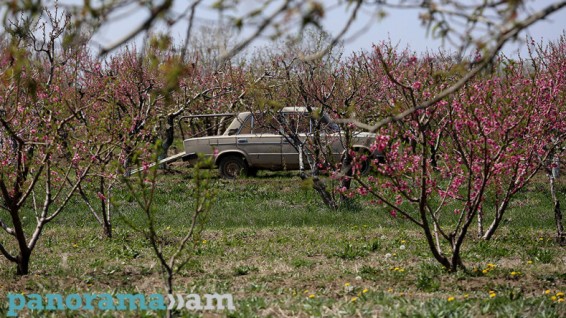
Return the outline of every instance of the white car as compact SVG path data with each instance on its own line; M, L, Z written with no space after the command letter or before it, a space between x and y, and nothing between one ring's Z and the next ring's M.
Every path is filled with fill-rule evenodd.
M322 147L332 155L327 157L338 163L343 156L346 148L344 141L344 137L339 128L326 114L316 120L304 107L285 107L275 115L257 114L249 112L243 112L238 114L222 135L185 139L184 144L186 160L195 161L198 153L210 156L215 156L215 163L224 178L235 178L241 174L252 175L259 170L296 170L300 169L298 148L293 145L308 139L314 140L313 135L317 133L323 143ZM351 140L351 144L348 148L360 153L367 155L369 159L381 158L378 153L370 151L372 145L375 141L376 134L365 132L354 132ZM365 172L370 168L368 159L361 170ZM292 136L296 137L293 142Z

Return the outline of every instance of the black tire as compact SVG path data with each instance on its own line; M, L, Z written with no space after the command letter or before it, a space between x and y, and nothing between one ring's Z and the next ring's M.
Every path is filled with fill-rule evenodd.
M237 178L242 175L248 175L249 168L243 157L236 155L229 155L220 159L218 166L219 166L220 175L224 178L229 179L233 179Z
M372 166L371 162L370 153L365 149L355 149L356 152L358 157L361 157L362 155L366 155L367 159L361 163L361 166L359 170L360 174L360 175L364 176L370 173Z

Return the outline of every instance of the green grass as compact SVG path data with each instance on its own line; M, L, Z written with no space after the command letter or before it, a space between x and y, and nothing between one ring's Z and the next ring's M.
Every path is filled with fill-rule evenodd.
M314 192L303 184L295 173L279 173L261 172L258 177L232 181L216 180L220 191L202 241L188 265L177 278L176 290L181 293L233 293L237 310L231 313L205 313L213 316L246 317L260 316L335 317L366 316L395 317L458 317L481 316L510 317L516 316L561 317L566 316L566 305L552 299L559 292L566 292L566 262L564 250L553 241L554 221L547 190L543 182L533 184L514 201L503 226L491 241L479 241L472 232L464 246L463 257L469 272L446 273L432 258L422 234L406 220L391 217L388 212L360 199L349 207L336 211L326 209ZM122 218L143 225L139 211L126 193L118 189L113 193L115 237L111 240L102 238L102 230L80 200L74 200L65 212L48 226L32 256L31 275L16 278L14 266L4 259L0 260L0 299L9 292L40 293L108 292L165 293L158 272L158 266L147 243L125 225ZM190 223L190 200L187 187L190 171L180 174L165 174L160 180L155 204L160 231L166 244L177 242ZM117 312L81 312L82 317L115 316ZM123 317L156 316L164 313L123 313ZM0 317L6 313L7 302L0 300ZM74 316L78 313L56 312L52 316ZM185 317L198 316L203 313L181 312ZM48 311L31 315L44 318ZM565 193L563 184L559 190L563 199ZM28 221L34 217L28 210Z

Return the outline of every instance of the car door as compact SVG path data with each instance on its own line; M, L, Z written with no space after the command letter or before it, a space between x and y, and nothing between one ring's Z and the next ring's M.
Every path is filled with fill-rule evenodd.
M303 143L311 132L311 122L309 113L291 112L289 113L281 113L279 120L283 130L287 136L282 136L282 164L284 168L291 170L296 170L300 168L299 155L298 150L290 136L291 134L297 136ZM308 164L305 156L303 156L305 168L308 168Z
M319 127L321 142L324 146L330 153L327 153L327 159L331 165L340 162L346 147L345 142L345 137L342 133L339 126L333 122L331 118L326 113L320 118L320 122L316 124Z
M247 155L248 163L251 167L276 170L281 168L282 164L281 149L282 141L282 137L278 132L276 126L272 120L265 121L263 114L255 114L247 119L250 121L244 123L243 128L250 127L250 130L242 129L240 134L236 135L236 139L237 147Z

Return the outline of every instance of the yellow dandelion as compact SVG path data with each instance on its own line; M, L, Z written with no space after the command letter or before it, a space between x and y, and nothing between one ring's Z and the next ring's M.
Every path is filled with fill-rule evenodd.
M74 243L72 246L75 248L79 247L78 246L78 244Z
M455 300L455 297L451 296L447 298L447 301L450 302Z
M469 296L469 294L464 294L464 296L463 297L467 299Z
M358 297L352 297L351 300L351 302L353 302L357 301Z
M492 298L496 297L497 294L493 291L489 291L489 297Z
M550 294L551 291L548 289L546 290L545 290L544 294Z
M533 261L532 260L528 260L527 263L528 264L533 264Z
M390 287L387 291L390 293L394 292L393 291L392 287L391 289Z
M349 281L348 283L347 281L344 285L345 287L349 287L350 285Z
M405 240L401 240L402 245L403 244L407 242Z
M487 274L489 271L486 269L482 270L483 275L484 274Z
M202 243L205 244L207 243L207 240L202 240Z
M365 289L363 289L362 293L367 293L369 291L366 287Z
M556 296L552 296L551 299L552 301L556 301L557 299L557 297Z
M305 294L309 293L309 290L304 290L303 294L304 293Z
M565 300L564 298L560 298L556 301L561 303L566 301Z
M310 294L308 297L311 299L315 298L315 295L314 294Z
M560 298L564 298L565 294L563 292L559 292L555 294L557 295L556 296Z

